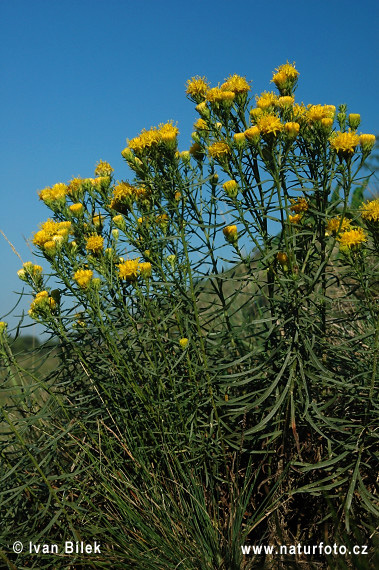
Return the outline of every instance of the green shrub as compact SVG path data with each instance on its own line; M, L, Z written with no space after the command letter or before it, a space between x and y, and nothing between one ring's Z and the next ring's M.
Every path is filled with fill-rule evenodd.
M281 564L368 568L373 563L377 521L378 415L376 392L379 326L377 297L378 287L379 200L363 203L354 189L363 187L361 170L375 143L374 135L357 134L359 115L347 115L346 106L294 104L294 94L299 72L287 62L272 77L280 95L265 91L252 103L249 84L242 76L232 75L219 87L210 88L205 78L189 79L186 91L199 113L189 151L178 152L178 129L171 121L141 133L121 152L134 176L133 182L114 180L111 165L100 160L93 178L73 180L41 190L40 197L53 213L34 235L33 242L55 282L53 291L41 266L26 263L19 273L35 294L29 314L59 339L60 364L44 387L49 397L25 410L25 398L19 396L19 411L3 406L3 417L9 428L9 439L2 443L3 549L7 558L28 567L50 568L52 557L8 554L15 532L29 540L63 544L65 540L102 541L102 555L54 557L54 567L102 567L234 569L278 565L280 558L244 556L240 547L245 544L368 544L369 556L292 556Z

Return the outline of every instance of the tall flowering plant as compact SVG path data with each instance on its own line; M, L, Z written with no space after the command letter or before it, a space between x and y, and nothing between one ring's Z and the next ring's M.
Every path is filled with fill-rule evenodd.
M251 97L251 85L243 76L231 75L222 84L212 88L205 77L192 77L185 88L198 113L189 150L178 151L178 126L169 121L129 139L122 153L134 179L117 181L108 162L99 161L94 178L76 179L41 190L39 196L53 213L32 237L36 251L50 271L50 277L39 264L25 263L18 276L34 291L29 314L60 339L62 363L51 389L59 402L59 426L69 421L71 436L79 448L85 470L78 475L79 487L90 479L99 487L69 504L69 529L80 500L90 512L96 512L115 561L126 551L136 567L171 568L189 558L188 567L225 568L250 567L239 546L248 541L272 543L320 539L319 522L325 521L324 533L330 541L372 532L378 507L375 483L377 432L376 390L379 331L377 292L379 213L378 199L351 206L355 187L362 184L362 168L375 143L374 135L358 133L360 115L347 113L346 106L305 104L294 101L299 74L294 64L285 63L273 73L273 90ZM121 536L109 522L115 516L125 535ZM67 467L63 454L54 460L64 472ZM312 513L310 519L301 519L305 503ZM89 520L84 532L94 532Z

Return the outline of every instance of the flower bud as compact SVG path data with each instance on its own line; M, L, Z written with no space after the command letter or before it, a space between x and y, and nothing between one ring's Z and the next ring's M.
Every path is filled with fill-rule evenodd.
M371 134L361 134L359 137L359 143L361 147L363 154L369 154L375 145L376 139L375 135Z
M176 261L176 255L172 254L172 255L167 256L167 258L166 258L170 265L172 269L173 270L174 270Z
M230 181L226 181L223 185L223 188L228 197L233 199L237 197L239 188L238 183L234 180L228 180Z
M248 141L254 145L258 144L260 137L260 131L258 127L256 126L252 126L244 132L245 137Z
M115 224L117 228L125 232L126 226L124 217L120 214L117 215L115 215L112 219L113 223Z
M348 118L348 122L349 126L352 130L356 130L359 126L361 119L360 114L349 114Z
M206 103L206 101L202 101L202 102L198 104L195 108L198 113L204 117L207 118L210 116L210 111Z
M189 339L184 337L179 340L180 347L184 350L186 349L189 343Z
M238 236L237 227L236 225L231 225L224 228L223 229L223 233L226 240L228 242L234 245L236 244L238 240Z
M299 123L295 122L289 122L284 124L284 131L288 137L288 138L292 139L295 139L298 135L300 127Z
M115 241L117 241L119 238L119 230L116 228L112 230L112 236Z
M18 270L17 273L18 276L22 281L27 282L27 273L26 273L25 269L21 268L23 269Z
M0 323L0 335L2 335L6 332L7 326L8 326L6 322L2 321Z
M235 133L233 136L235 146L239 149L241 150L242 149L246 146L246 141L244 133Z

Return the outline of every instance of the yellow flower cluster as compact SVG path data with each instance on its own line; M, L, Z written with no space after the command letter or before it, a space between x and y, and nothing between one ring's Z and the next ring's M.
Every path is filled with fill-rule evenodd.
M34 264L31 262L25 262L22 267L17 273L18 277L23 281L28 282L30 278L35 284L42 284L42 274L43 268L39 265Z
M303 197L301 197L297 199L291 199L291 205L290 209L296 214L299 214L307 211L309 207L307 200Z
M2 321L0 321L0 335L2 335L6 332L7 326L8 326L6 322Z
M367 241L367 236L363 229L364 228L357 227L346 231L337 238L340 243L340 246L344 249L348 248L349 249L361 246L361 244Z
M128 141L128 148L132 150L136 155L141 155L149 151L160 143L167 145L165 146L176 147L177 137L179 133L179 129L170 122L161 125L160 123L159 127L153 127L149 130L144 129L138 136ZM125 154L127 150L126 148L123 152Z
M67 221L60 222L56 222L53 220L49 219L41 225L39 231L34 234L33 239L33 244L39 247L49 254L54 254L56 250L63 242L67 240L71 227L71 222Z
M131 282L135 282L140 274L143 278L147 278L151 276L152 268L150 262L143 262L139 263L139 258L123 261L117 266L119 271L119 278L126 281Z
M235 94L234 91L230 91L224 90L218 87L213 88L208 90L206 94L206 98L209 103L215 105L219 104L224 103L228 106L230 106L235 98Z
M57 304L54 298L50 296L48 292L45 290L38 293L35 298L32 302L29 310L29 314L33 319L39 316L43 316L55 310L57 306Z
M336 108L332 105L309 105L305 115L306 121L310 124L317 123L315 122L320 122L324 119L334 119Z
M186 94L193 98L196 102L200 102L205 98L206 94L209 89L209 84L207 81L206 77L196 76L187 81L187 85Z
M93 277L93 271L88 269L78 269L74 274L74 279L80 287L84 289L87 288L91 281Z
M340 231L344 232L350 229L351 225L351 221L347 218L343 218L341 223L341 218L342 217L338 216L337 217L330 219L326 227L327 232L333 234L331 235L336 235L338 231Z
M245 77L242 77L236 74L229 76L221 86L221 90L225 92L232 92L236 94L245 94L250 90L250 86Z
M369 222L378 223L379 221L379 199L375 199L375 200L370 201L362 205L360 209L361 211L361 216L364 220Z
M67 184L62 183L58 183L51 187L48 187L40 191L38 195L39 195L40 200L44 201L48 206L56 203L60 204L64 204L68 190Z
M271 110L277 105L278 101L278 97L275 93L271 92L265 92L260 95L261 96L256 96L256 102L257 108L261 109L262 110L267 110L271 109Z
M150 191L146 188L140 187L136 187L132 185L127 182L122 181L115 186L113 190L113 194L111 202L109 205L110 208L121 213L127 213L128 210L130 210L131 206L134 202L139 202L150 199Z

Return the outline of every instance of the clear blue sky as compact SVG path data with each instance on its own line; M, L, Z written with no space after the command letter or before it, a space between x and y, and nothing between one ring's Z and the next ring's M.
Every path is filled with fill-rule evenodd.
M38 200L37 191L58 182L65 182L75 175L92 176L95 164L100 158L111 162L118 180L127 177L128 173L120 153L127 141L142 129L172 119L179 122L181 150L187 149L196 113L185 95L185 81L193 75L206 75L213 85L223 81L230 73L238 73L253 81L252 87L254 94L269 89L272 71L282 63L295 61L300 73L297 100L307 103L348 104L350 112L362 113L361 131L379 134L378 95L378 48L379 10L377 1L256 1L194 0L190 2L143 0L0 0L1 68L0 106L1 120L0 156L1 160L1 190L0 227L20 253L24 261L33 259L25 241L49 215L48 209ZM0 282L0 320L18 299L12 291L21 290L23 284L15 275L21 264L0 235L2 274ZM26 299L20 307L28 309ZM13 326L17 321L6 317Z

